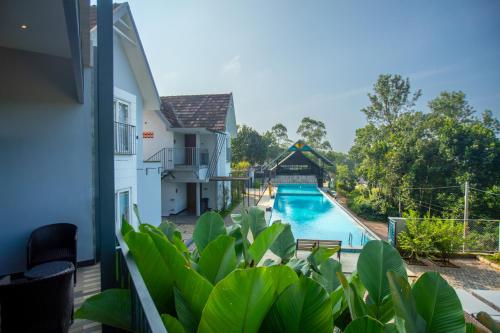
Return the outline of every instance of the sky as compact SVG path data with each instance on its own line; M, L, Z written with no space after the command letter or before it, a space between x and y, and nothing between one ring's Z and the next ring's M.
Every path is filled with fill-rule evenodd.
M237 122L249 125L262 132L279 122L286 126L292 139L297 139L296 130L301 119L307 116L323 121L326 126L328 138L336 151L348 151L353 142L356 129L364 126L366 121L361 109L369 104L367 95L380 74L400 74L409 78L413 89L421 89L423 94L417 106L417 110L427 111L427 102L443 91L461 90L465 92L470 103L479 113L488 108L500 119L500 0L393 1L319 0L312 1L286 0L176 0L130 0L129 3L160 95L220 93L233 92Z

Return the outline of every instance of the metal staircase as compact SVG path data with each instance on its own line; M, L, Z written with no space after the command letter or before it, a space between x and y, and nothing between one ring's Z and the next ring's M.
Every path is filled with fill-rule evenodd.
M160 162L162 170L161 175L162 178L169 175L175 178L174 171L175 149L189 149L187 148L163 148L145 160L151 162ZM206 174L204 180L207 181L212 177L217 174L217 169L220 155L224 146L226 135L217 133L216 136L216 144L208 162ZM185 171L193 171L196 178L200 178L199 171L199 166L206 163L208 152L197 148L193 148L193 154L188 160L190 165L197 166L191 170L186 169Z
M216 174L217 169L220 155L226 139L226 135L222 134L216 133L217 138L216 139L216 145L213 152L212 156L211 156L207 171L205 180L207 181Z

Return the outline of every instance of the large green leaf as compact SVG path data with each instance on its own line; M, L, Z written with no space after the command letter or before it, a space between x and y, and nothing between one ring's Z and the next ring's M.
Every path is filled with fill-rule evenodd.
M165 327L169 333L185 333L184 327L182 325L176 318L172 316L167 314L164 314L160 316Z
M436 272L426 272L415 283L412 288L412 294L416 304L416 308L418 312L426 322L426 327L428 332L439 333L450 333L459 332L463 333L465 329L465 320L461 303L454 289Z
M275 223L263 231L257 237L248 249L249 256L254 265L258 265L258 264L266 252L279 236L286 226L280 223L279 223Z
M226 228L226 229L228 236L233 237L235 240L235 250L238 263L241 259L243 255L244 248L242 247L244 246L243 241L243 237L240 226L236 224L234 224L230 226Z
M131 320L131 299L130 290L126 289L108 289L96 295L89 297L75 313L75 318L80 319L85 319L130 331L132 331Z
M319 270L319 266L323 263L327 261L331 256L340 250L339 246L332 248L316 247L307 258L308 261L313 269L318 272Z
M173 284L173 274L163 259L154 242L149 234L140 232L130 231L123 237L137 265L143 279L154 302L160 313L173 313L174 309L174 300L172 288Z
M362 282L368 291L370 298L376 306L375 318L379 319L381 310L380 307L385 297L390 294L390 290L387 275L387 271L392 271L405 278L407 277L405 265L397 250L387 242L374 240L367 243L360 254L357 264L357 271Z
M181 232L177 229L177 227L173 222L167 221L163 221L158 227L158 229L162 231L167 237L171 243L172 243L182 252L187 254L189 252L182 238L182 236Z
M301 275L305 275L307 276L310 270L310 265L308 261L304 259L294 258L292 258L286 265L293 269L297 274Z
M347 327L343 333L384 333L384 325L377 320L373 318L368 316L363 316L365 317L358 318L352 321Z
M269 249L275 254L282 259L280 260L284 263L288 262L289 259L292 258L295 253L295 248L296 246L294 237L289 224L284 224L285 228L283 231Z
M267 229L267 223L265 217L265 211L257 207L250 207L244 215L243 213L243 218L246 218L254 239L259 236L260 233Z
M363 317L371 314L367 306L363 300L361 295L359 295L357 289L353 283L349 283L346 278L342 272L337 272L337 276L341 284L344 291L344 296L349 308L351 317L353 320L359 318Z
M311 277L318 282L325 288L328 293L330 293L337 289L340 285L340 281L339 281L337 276L337 272L342 272L342 267L341 263L331 258L328 259L328 260L322 263L319 267L319 272L312 272Z
M120 231L123 237L124 236L130 231L133 231L134 229L128 222L126 218L124 217L122 217L121 224L121 229Z
M222 217L216 212L206 212L197 220L193 235L193 239L200 254L208 244L208 243L216 238L220 235L225 235L226 231Z
M178 288L174 287L175 305L176 312L178 320L180 321L187 332L194 333L197 331L197 327L199 323L199 319L193 312L190 305L188 303L184 298Z
M344 292L342 287L339 287L330 294L330 297L332 301L332 306L333 318L334 320L340 316L344 310L348 307L347 303L345 299Z
M416 333L425 332L425 322L419 314L417 310L414 298L412 296L411 288L406 277L403 277L394 272L387 272L396 318L395 322L400 331L404 331L406 333Z
M283 290L298 279L294 271L287 266L273 266L271 267L260 267L235 270L215 286L205 306L199 326L198 333L212 332L216 333L225 332L244 332L249 333L258 332L262 322L272 305Z
M176 286L197 320L201 317L202 310L213 288L209 281L206 279L190 266L189 262L183 255L165 236L161 236L155 233L150 232L149 234L154 242L165 264L167 264L171 272Z
M331 300L328 294L318 283L309 278L301 277L298 281L288 287L279 297L267 315L263 325L264 331L269 332L318 332L331 333L333 329L332 305Z
M235 251L235 243L234 238L225 235L221 235L209 243L202 252L198 263L201 271L206 278L213 284L217 283L236 268L237 262Z

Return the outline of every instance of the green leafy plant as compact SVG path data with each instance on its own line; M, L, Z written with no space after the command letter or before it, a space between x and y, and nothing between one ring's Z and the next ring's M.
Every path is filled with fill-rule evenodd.
M346 332L465 332L465 323L460 302L453 289L436 273L424 273L411 287L408 281L405 265L398 252L384 241L371 241L366 244L359 257L357 271L347 277L342 273L342 265L331 257L338 249L316 248L306 259L294 258L293 236L288 225L277 222L267 227L262 212L255 207L233 216L234 226L225 227L219 215L207 212L198 221L193 236L196 248L193 252L187 250L174 226L167 222L157 227L142 223L136 231L124 221L122 228L124 237L165 326L169 332L333 332L334 328ZM125 289L110 289L88 299L76 313L76 318L84 318L132 331L130 291ZM263 259L267 251L272 251L280 260Z
M417 212L411 211L403 216L406 218L406 226L407 230L398 234L398 246L412 258L420 258L427 257L433 250L433 243L432 245L433 237L430 220L428 219L421 220Z
M398 236L398 242L401 249L412 257L420 258L437 256L443 260L447 260L455 253L462 249L464 244L463 237L463 227L461 223L457 223L453 220L442 219L437 217L431 217L427 215L422 219L413 211L406 215L406 224L407 230L402 232Z

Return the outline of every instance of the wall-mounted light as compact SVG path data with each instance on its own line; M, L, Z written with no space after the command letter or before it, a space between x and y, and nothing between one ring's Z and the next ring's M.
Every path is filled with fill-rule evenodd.
M25 24L21 24L23 25L20 25L20 27L23 31L24 30L28 29L28 26Z

